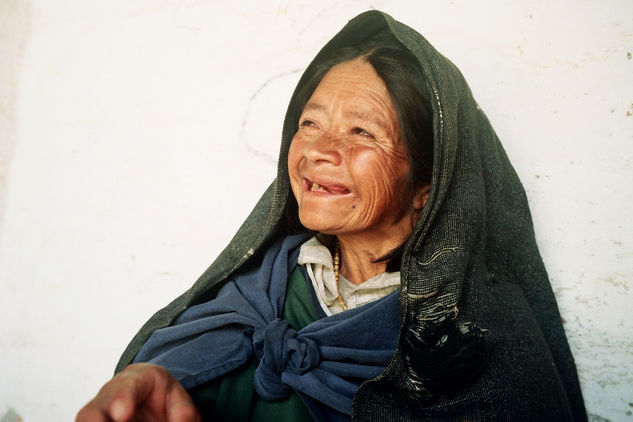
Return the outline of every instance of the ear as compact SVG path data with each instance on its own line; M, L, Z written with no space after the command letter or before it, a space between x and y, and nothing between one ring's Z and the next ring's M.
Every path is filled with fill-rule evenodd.
M432 185L428 184L417 188L416 193L413 200L413 207L415 211L420 211L425 205L428 199L430 191L431 186Z

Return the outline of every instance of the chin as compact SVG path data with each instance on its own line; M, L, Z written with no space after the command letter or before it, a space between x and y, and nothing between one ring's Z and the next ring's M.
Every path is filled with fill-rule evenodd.
M322 216L314 215L305 215L306 213L299 212L299 218L303 226L309 230L314 231L321 233L328 234L335 234L336 228L328 218L323 218Z

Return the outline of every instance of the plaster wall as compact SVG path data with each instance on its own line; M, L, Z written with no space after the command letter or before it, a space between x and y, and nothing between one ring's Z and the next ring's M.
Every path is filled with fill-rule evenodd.
M0 0L0 421L20 416L26 421L68 421L111 375L118 356L134 333L151 314L189 287L222 249L275 175L275 162L286 103L301 72L318 49L353 16L372 7L382 9L421 32L462 70L479 102L495 128L525 186L531 204L539 246L549 272L576 360L591 421L633 421L633 321L627 316L633 296L633 3L627 0L506 2L501 0L432 2L375 0L274 1L118 0L105 2L73 0Z

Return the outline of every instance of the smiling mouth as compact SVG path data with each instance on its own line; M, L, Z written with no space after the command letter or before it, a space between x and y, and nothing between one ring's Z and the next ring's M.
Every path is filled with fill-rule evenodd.
M332 194L346 194L350 192L348 189L341 185L322 185L316 182L312 181L306 179L306 188L311 192L320 192Z

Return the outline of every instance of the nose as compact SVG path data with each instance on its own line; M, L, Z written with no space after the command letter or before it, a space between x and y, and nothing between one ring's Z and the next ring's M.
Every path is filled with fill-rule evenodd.
M329 133L322 133L318 136L316 136L307 141L304 147L304 155L311 161L317 163L330 163L337 166L342 162L341 151L342 141L339 136Z

